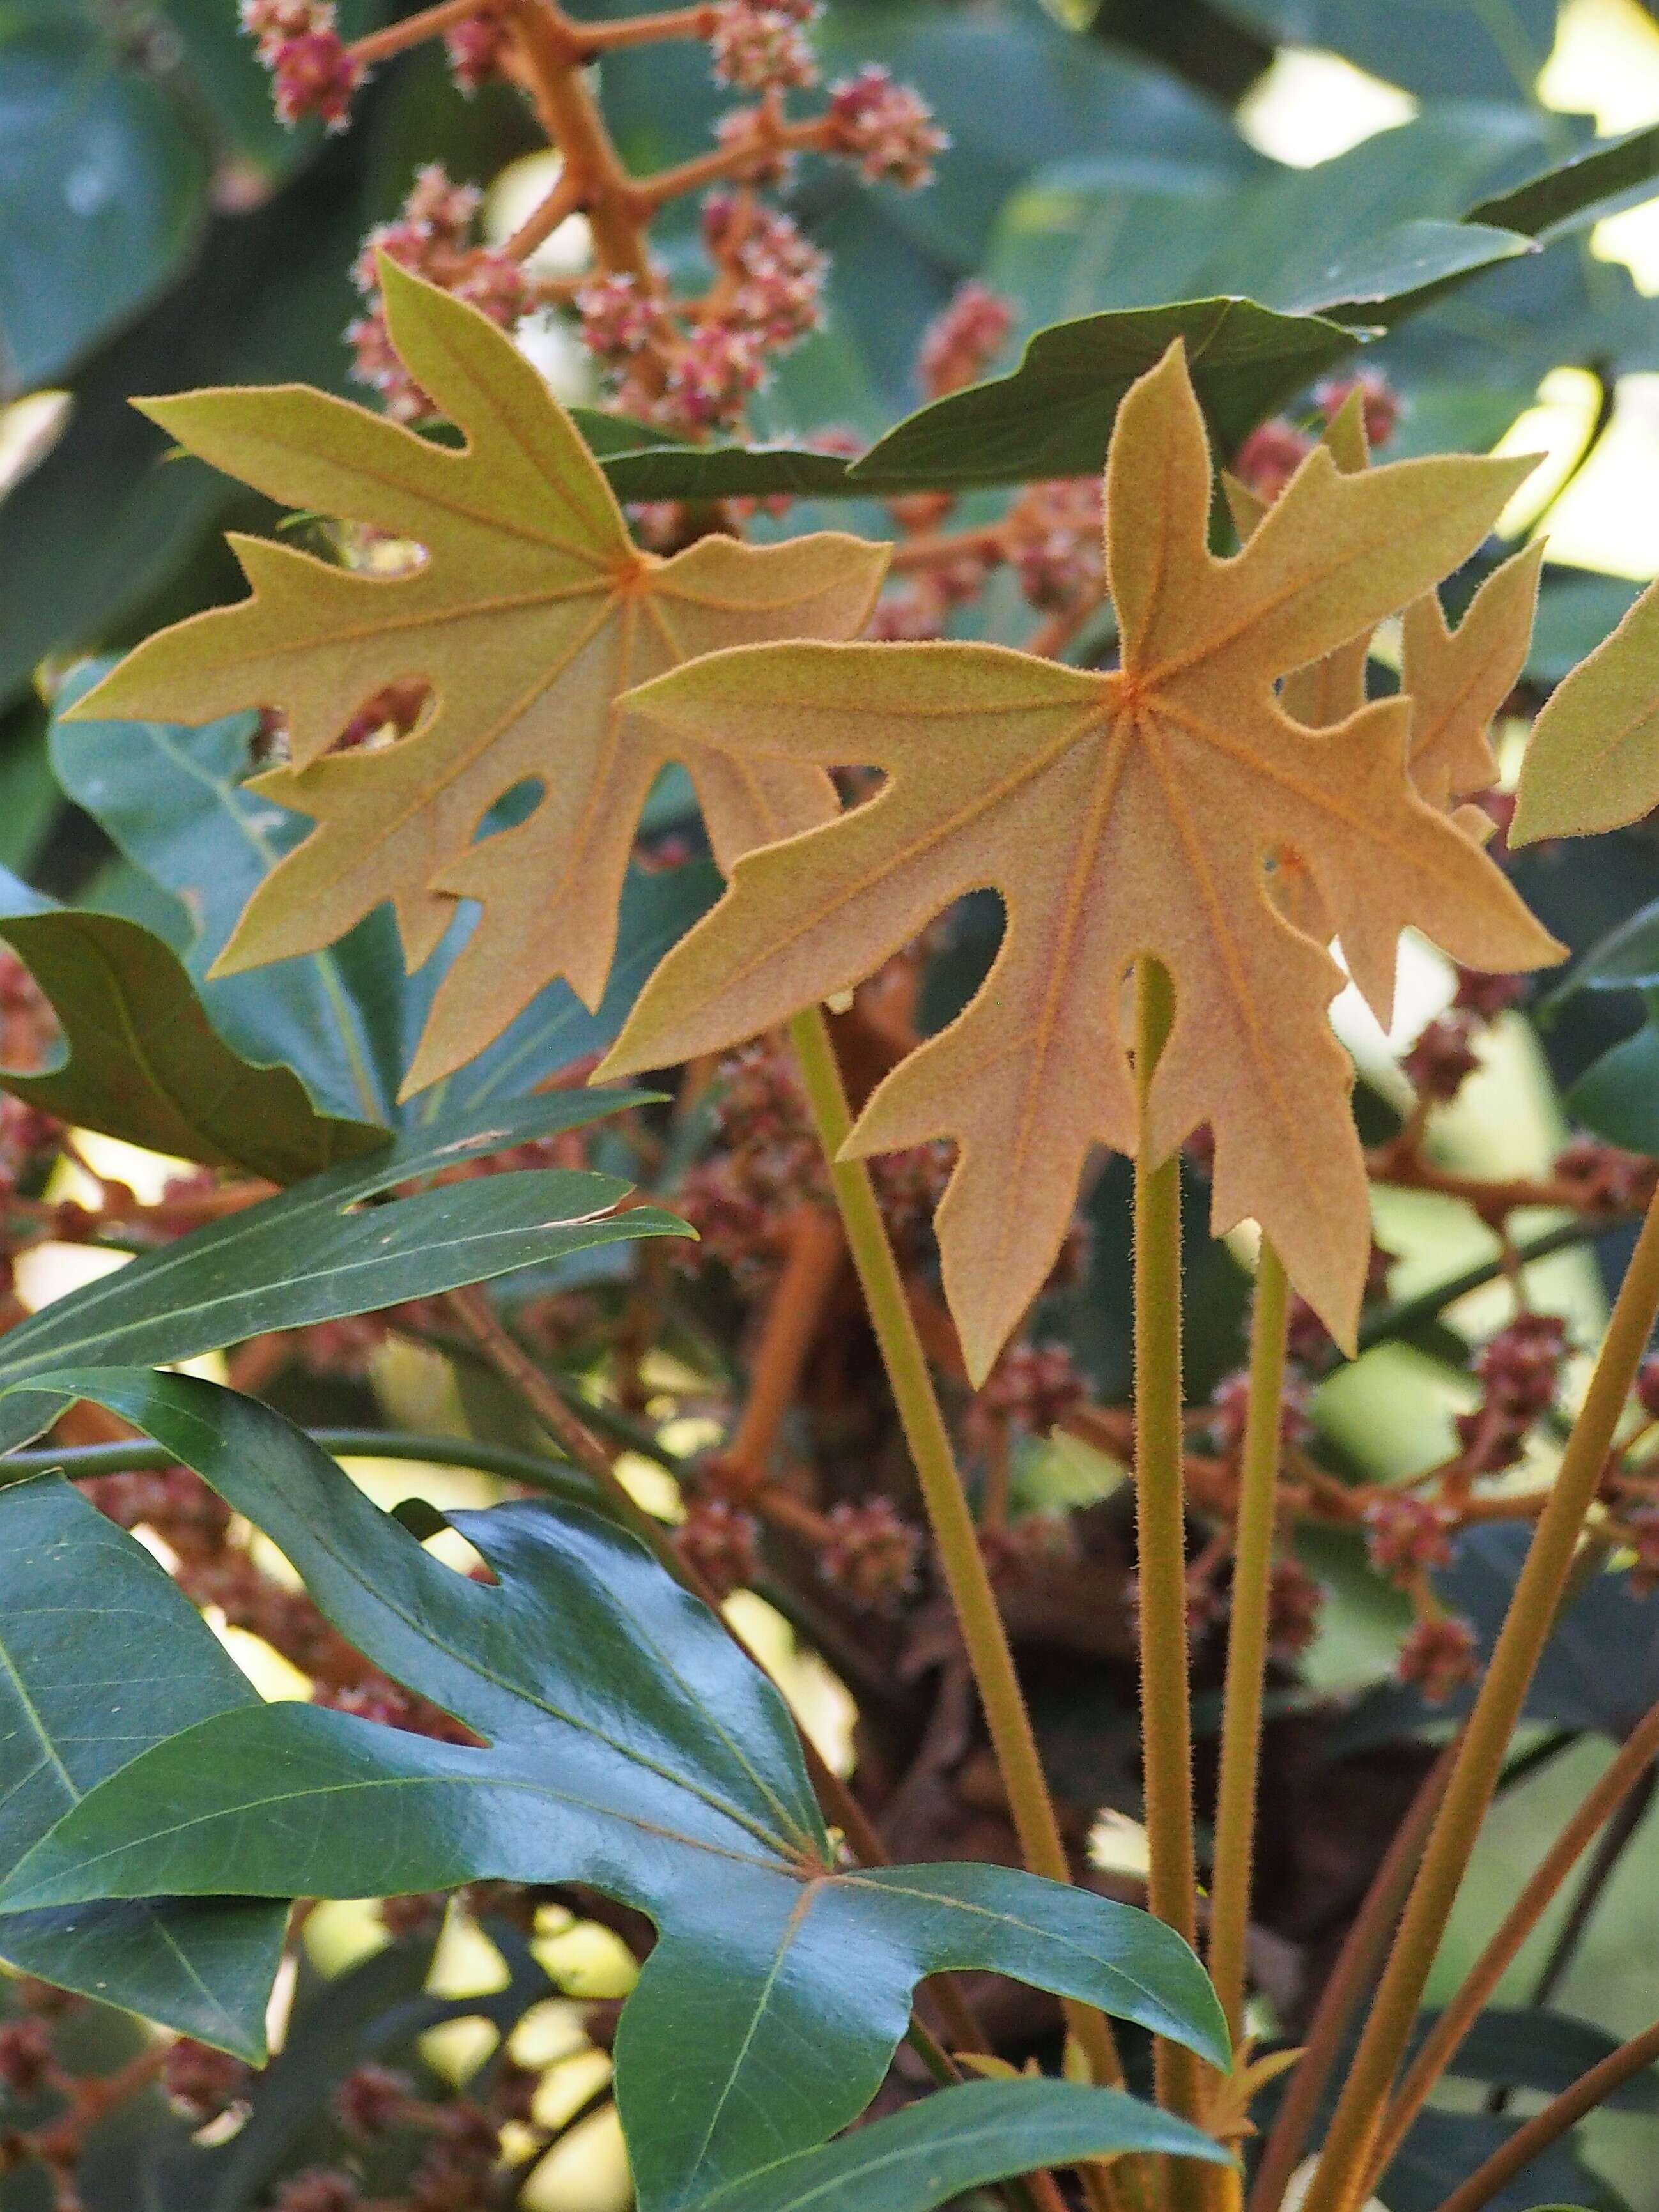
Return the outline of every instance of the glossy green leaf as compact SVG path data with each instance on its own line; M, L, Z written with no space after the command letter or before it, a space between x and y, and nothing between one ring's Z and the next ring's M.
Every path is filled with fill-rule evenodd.
M1521 184L1483 199L1468 210L1468 222L1492 224L1542 240L1554 239L1586 227L1623 207L1638 204L1659 190L1659 125L1651 125L1608 141L1601 141L1538 172Z
M4 1498L6 1574L0 1583L0 1863L10 1868L96 1784L144 1750L204 1717L258 1703L245 1678L191 1606L146 1551L58 1476L21 1484ZM110 1901L0 1917L0 1957L17 1970L131 2010L260 2063L264 2056L264 2010L283 1946L287 1912L268 1900Z
M1116 408L1132 383L1159 362L1176 337L1185 341L1195 387L1219 445L1229 452L1256 422L1353 349L1353 333L1317 317L1281 315L1247 300L1218 298L1086 316L1037 331L1014 373L953 393L919 410L887 434L848 472L860 490L1000 483L1092 473L1101 469Z
M0 934L28 968L53 1007L64 1035L59 1064L33 1074L0 1070L0 1085L46 1112L163 1153L289 1183L384 1146L386 1132L368 1123L320 1115L289 1068L242 1060L220 1036L173 949L139 924L112 915L58 907L0 870Z
M70 1815L0 1891L13 1910L127 1893L356 1895L370 1863L386 1893L446 1888L470 1880L588 1881L650 1914L660 1931L617 2038L617 2091L641 2205L677 2208L822 2139L858 2115L884 2075L920 1977L948 1968L987 1967L1101 2006L1224 2061L1224 2026L1201 1968L1178 1938L1144 1913L1012 1870L975 1863L838 1871L783 1700L708 1613L625 1534L582 1510L527 1502L451 1516L495 1574L489 1587L443 1567L272 1410L190 1377L61 1371L49 1387L65 1398L89 1393L172 1449L263 1527L304 1577L315 1602L374 1662L467 1722L489 1747L448 1746L312 1706L272 1705L205 1723L157 1748Z
M440 981L470 925L462 916L432 959L408 975L389 910L373 913L334 946L240 975L216 978L208 973L260 881L306 835L304 819L246 789L254 716L240 714L196 727L132 720L74 722L62 717L109 664L94 661L76 671L62 689L49 738L53 767L64 790L97 820L123 854L179 904L195 929L184 960L215 1027L242 1054L294 1068L319 1106L396 1127L416 1127L483 1100L521 1096L548 1076L612 1042L652 969L717 897L720 882L712 864L696 862L658 873L630 870L619 912L617 950L604 1000L592 1014L562 983L544 989L499 1041L448 1081L400 1104L398 1095Z
M578 1126L651 1095L592 1091L539 1095L493 1113L479 1109L398 1139L363 1162L349 1162L147 1255L49 1305L7 1334L0 1349L0 1388L14 1393L0 1403L0 1448L24 1443L52 1417L53 1407L15 1389L49 1368L176 1361L268 1331L381 1309L613 1242L686 1232L677 1218L649 1206L613 1212L628 1187L612 1176L529 1169L437 1185L386 1206L368 1204L404 1184Z
M66 16L0 32L0 399L58 379L104 336L136 315L176 274L196 242L206 210L210 161L186 115L151 77L118 63L117 53L89 23Z
M1510 230L1488 225L1421 219L1401 223L1340 256L1302 291L1283 302L1291 310L1321 313L1344 322L1380 325L1396 322L1480 270L1534 250L1527 239Z
M1034 2170L1127 2152L1164 2153L1225 2163L1226 2153L1198 2129L1119 2091L1046 2080L968 2082L912 2104L836 2142L788 2158L702 2200L697 2212L933 2212L966 2190Z

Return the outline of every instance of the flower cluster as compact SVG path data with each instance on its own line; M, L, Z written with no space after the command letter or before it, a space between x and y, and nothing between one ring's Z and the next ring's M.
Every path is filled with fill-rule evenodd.
M764 92L811 86L818 77L817 58L807 30L821 12L818 0L723 0L716 10L711 44L713 69L718 82L742 90Z
M925 100L911 88L896 82L886 69L872 64L831 88L825 125L826 149L855 161L866 182L889 181L911 190L930 182L938 157L950 146L949 135L938 126Z
M290 127L306 116L319 116L331 132L346 128L351 101L366 73L339 37L332 0L241 0L240 18L243 28L256 40L259 58L271 73L274 105L280 121Z
M422 166L397 219L369 232L353 268L353 280L365 301L365 312L349 326L346 335L354 349L353 374L378 391L387 412L398 420L414 422L433 415L432 403L409 374L391 343L380 296L378 258L382 254L476 307L503 329L510 330L541 301L540 288L516 260L477 242L474 234L482 197L475 186L454 184L441 163Z

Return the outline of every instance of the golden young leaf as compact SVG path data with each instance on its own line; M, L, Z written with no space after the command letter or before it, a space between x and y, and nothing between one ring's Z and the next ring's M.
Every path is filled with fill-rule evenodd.
M1659 584L1644 592L1617 627L1558 687L1536 720L1524 757L1510 840L1519 845L1547 837L1588 836L1638 821L1659 805Z
M1408 764L1413 781L1430 805L1444 812L1470 794L1492 787L1499 767L1490 741L1490 725L1522 673L1531 637L1543 551L1540 540L1511 556L1483 581L1455 631L1447 623L1437 592L1431 588L1406 607L1401 620L1401 690L1413 702ZM1285 680L1280 699L1291 718L1316 728L1334 724L1364 704L1369 630ZM1323 438L1339 470L1350 475L1369 467L1360 392L1355 392L1328 427ZM1242 538L1248 538L1267 508L1249 489L1230 478L1224 480L1229 505Z
M407 1089L418 1090L481 1051L552 977L563 975L590 1007L602 997L614 950L617 907L643 799L666 759L682 759L692 777L718 861L832 817L838 805L825 771L805 763L757 761L698 745L673 747L616 703L621 692L698 653L754 640L855 635L878 592L889 549L830 532L763 549L713 537L665 561L635 547L615 497L574 427L509 338L477 312L383 259L381 274L391 335L409 371L465 436L458 451L307 387L209 391L144 404L182 446L287 504L368 525L420 544L420 568L393 577L353 572L276 543L234 539L253 596L167 629L129 656L76 710L197 721L254 704L282 710L293 758L253 787L316 821L316 830L260 886L216 968L226 974L328 945L383 899L393 901L410 965L430 955L465 896L482 902L479 923L438 992ZM429 704L415 732L390 746L324 757L361 704L387 685L413 679L429 686ZM540 801L521 825L474 843L480 823L507 793L539 784Z
M1410 708L1384 701L1316 732L1287 716L1273 687L1414 598L1474 550L1528 464L1436 458L1346 476L1317 448L1237 557L1209 552L1210 454L1180 348L1133 387L1119 412L1107 469L1107 563L1123 643L1121 671L1088 673L991 646L805 644L730 651L659 679L631 702L684 738L761 759L875 767L886 779L875 798L836 822L744 859L723 901L663 963L607 1063L607 1072L669 1062L750 1036L866 976L963 891L995 887L1008 919L993 973L958 1019L885 1079L848 1141L856 1155L951 1137L959 1158L937 1221L948 1297L976 1381L1041 1286L1063 1238L1090 1146L1133 1151L1137 1133L1124 1028L1122 983L1138 957L1162 961L1175 981L1176 1019L1151 1091L1149 1145L1160 1159L1204 1121L1215 1132L1214 1223L1259 1219L1338 1340L1352 1342L1370 1244L1367 1179L1347 1105L1352 1070L1325 1018L1343 977L1327 951L1275 910L1265 863L1288 845L1299 853L1355 969L1387 1019L1399 933L1413 923L1471 965L1502 970L1551 962L1560 951L1482 852L1417 796L1405 773Z

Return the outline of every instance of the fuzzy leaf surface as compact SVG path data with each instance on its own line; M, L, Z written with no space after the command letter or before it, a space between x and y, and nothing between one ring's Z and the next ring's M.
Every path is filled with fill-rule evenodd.
M293 757L253 787L317 824L261 886L216 967L222 974L318 950L390 899L411 967L434 951L463 896L482 902L481 921L440 988L406 1090L416 1091L480 1052L552 977L564 975L590 1009L602 999L615 945L616 913L641 808L666 754L616 702L630 685L713 647L782 636L850 637L863 625L885 567L885 548L830 532L762 549L711 536L668 560L635 547L616 498L574 426L508 337L475 310L387 262L382 269L388 326L404 362L466 439L458 451L306 386L211 391L148 403L148 410L183 447L286 504L374 526L423 548L422 564L395 578L349 570L274 542L234 539L252 596L196 617L148 641L77 706L76 714L199 721L256 704L283 711ZM804 764L745 770L702 749L687 760L718 860L830 817L836 804L824 773ZM392 746L326 757L356 709L386 685L418 678L431 695L420 726ZM526 784L539 787L539 802L518 826L473 841L496 803Z
M331 1459L270 1408L192 1377L106 1372L60 1372L48 1386L69 1399L87 1392L165 1444L264 1528L301 1573L318 1606L378 1666L466 1722L488 1747L448 1746L317 1707L276 1704L207 1721L147 1754L59 1825L0 1892L0 1909L154 1893L342 1896L359 1893L368 1863L385 1894L430 1891L477 1880L588 1881L649 1914L660 1935L624 2012L617 2042L617 2094L643 2208L678 2207L823 2138L854 2118L876 2091L905 2027L915 1981L942 1968L988 1967L1098 2005L1224 2059L1224 2029L1209 1983L1188 1948L1150 1916L1079 1890L981 1863L839 1872L783 1699L708 1613L628 1535L583 1510L522 1502L452 1517L497 1577L489 1587L445 1567L352 1485Z
M568 1170L520 1170L424 1188L391 1205L369 1204L400 1186L574 1127L641 1099L642 1093L542 1094L505 1109L473 1110L413 1134L184 1237L52 1303L7 1334L0 1364L0 1449L20 1444L52 1418L52 1408L14 1387L51 1367L173 1362L270 1330L369 1311L617 1241L687 1232L677 1218L650 1206L615 1211L629 1187L614 1176Z
M64 1042L58 1064L33 1073L0 1071L0 1085L42 1110L158 1152L289 1183L383 1147L387 1133L372 1122L319 1113L290 1067L243 1059L216 1030L187 971L170 946L136 921L58 905L0 869L0 935L29 969L58 1017Z
M3 1505L8 1571L0 1588L0 1865L9 1868L95 1786L129 1759L202 1718L258 1703L246 1678L191 1606L147 1552L60 1477L45 1476L8 1491ZM0 1916L0 1958L19 1971L140 2014L257 2063L264 2062L265 2003L283 1948L287 1912L270 1901L226 1899L106 1902Z
M1101 675L985 646L790 646L725 653L654 684L637 704L690 738L761 757L878 768L887 780L875 798L839 821L741 860L726 898L662 965L605 1066L607 1072L671 1062L750 1036L860 980L963 892L994 887L1008 920L992 975L958 1019L885 1079L849 1139L854 1155L951 1137L959 1159L938 1219L947 1292L974 1377L981 1378L1053 1265L1092 1143L1132 1152L1137 1140L1121 988L1136 958L1155 957L1174 976L1177 1015L1152 1091L1150 1144L1161 1159L1203 1122L1215 1134L1214 1227L1255 1217L1338 1340L1352 1342L1370 1234L1364 1166L1347 1109L1352 1070L1325 1018L1341 971L1277 906L1266 864L1288 852L1308 876L1367 998L1388 1018L1400 931L1413 924L1468 963L1500 971L1550 962L1560 951L1471 841L1424 804L1406 775L1410 708L1384 701L1317 732L1289 717L1273 684L1358 635L1468 557L1528 464L1464 458L1419 460L1347 476L1318 447L1236 558L1208 551L1211 461L1193 384L1177 345L1122 404L1107 470L1107 557L1124 665Z
M915 2102L835 2142L799 2154L704 2200L698 2212L933 2212L966 2191L1036 2169L1131 2152L1173 2154L1225 2164L1226 2154L1216 2142L1190 2124L1119 2091L1051 2080L972 2081Z
M1659 804L1659 586L1650 586L1607 638L1558 686L1534 725L1522 764L1510 842L1522 845L1545 837L1586 836L1635 822Z

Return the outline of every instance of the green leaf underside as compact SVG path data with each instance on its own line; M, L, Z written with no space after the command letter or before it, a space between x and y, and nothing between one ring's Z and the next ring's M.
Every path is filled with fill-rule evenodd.
M1053 2081L984 2081L956 2087L884 2117L848 2136L778 2163L704 2200L698 2212L933 2212L964 2191L1036 2169L1126 2152L1168 2153L1225 2163L1226 2153L1197 2129L1119 2091Z
M519 1170L428 1188L385 1206L366 1204L399 1185L582 1124L650 1097L649 1092L545 1093L495 1109L479 1109L398 1139L363 1162L348 1163L148 1255L52 1304L8 1334L0 1352L0 1389L14 1393L0 1405L0 1449L21 1444L52 1419L54 1410L15 1387L52 1367L177 1361L269 1330L368 1312L617 1241L688 1232L676 1217L645 1206L612 1213L629 1188L615 1177L568 1170Z
M287 1184L385 1146L386 1132L371 1123L319 1114L297 1076L286 1066L254 1064L234 1052L216 1030L185 968L167 944L137 922L108 915L58 907L0 870L0 934L27 966L52 1005L64 1035L60 1063L36 1073L0 1071L0 1087L68 1121L209 1166L237 1169Z
M21 1486L5 1498L6 1577L0 1583L0 1864L9 1868L108 1774L184 1726L258 1702L246 1679L182 1594L145 1551L60 1478L47 1476ZM106 1901L0 1917L0 1957L17 1970L142 2014L258 2063L264 2058L264 2009L282 1951L287 1911L265 1900L214 1899Z
M617 2093L642 2207L679 2207L831 2134L869 2102L904 2031L915 1981L941 1969L985 1966L1102 2006L1222 2058L1224 2031L1203 1972L1184 1946L1146 1914L1012 1870L975 1863L837 1873L783 1701L710 1616L629 1539L593 1515L535 1502L452 1516L496 1574L498 1588L455 1575L356 1490L331 1460L270 1409L192 1378L110 1372L59 1375L42 1389L94 1395L200 1472L291 1559L324 1612L374 1662L464 1719L490 1747L445 1745L306 1705L272 1705L200 1723L127 1767L31 1855L0 1894L14 1908L130 1893L355 1896L370 1863L386 1894L445 1888L475 1879L586 1880L647 1912L660 1930L617 2039Z

